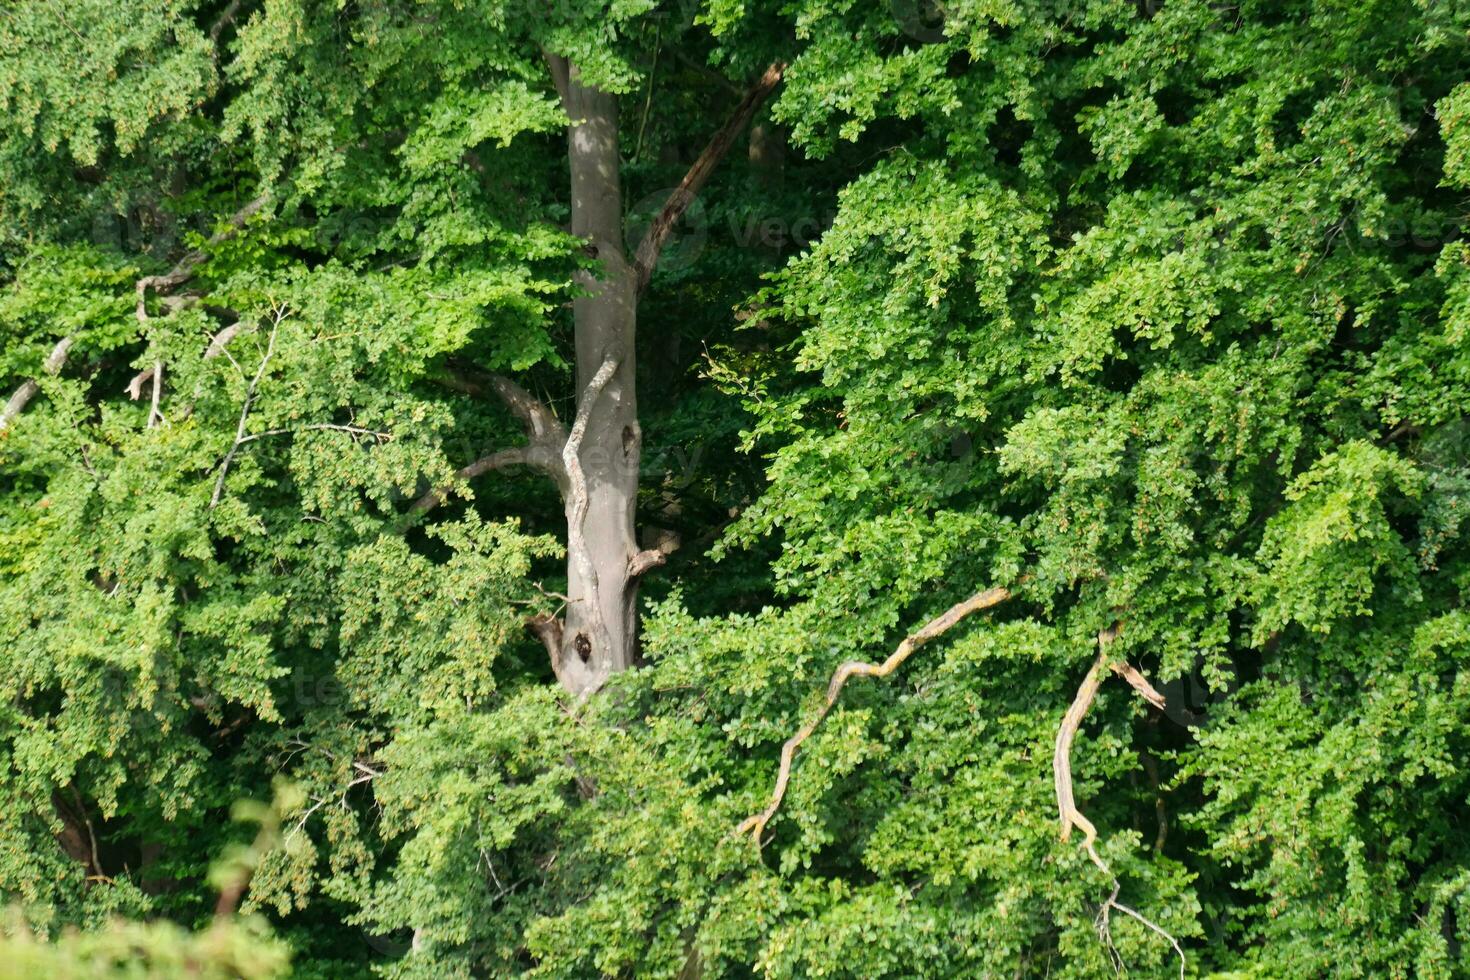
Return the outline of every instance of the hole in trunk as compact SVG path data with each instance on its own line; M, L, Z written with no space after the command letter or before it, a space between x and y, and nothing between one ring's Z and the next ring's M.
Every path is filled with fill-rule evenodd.
M591 651L591 642L585 633L579 632L576 636L574 642L574 648L581 662L585 664L589 662Z

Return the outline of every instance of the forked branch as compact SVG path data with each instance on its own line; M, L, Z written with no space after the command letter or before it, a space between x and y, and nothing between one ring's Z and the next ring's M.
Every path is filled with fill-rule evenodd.
M522 458L515 462L542 472L553 479L564 496L568 493L568 479L562 458L568 435L566 427L546 404L517 383L501 375L480 373L452 363L437 380L446 387L477 398L493 396L499 399L522 424L529 444L519 450L508 450L522 453ZM503 460L510 458L499 453L469 464L467 470L499 457ZM484 472L499 466L485 466L477 471Z
M810 737L835 705L847 680L854 676L886 677L899 667L918 647L946 632L971 614L991 608L1011 597L1011 591L1001 586L980 592L955 605L903 640L891 655L879 665L851 660L839 666L830 680L824 700L814 715L782 747L775 788L766 808L742 822L732 833L736 836L749 835L759 848L765 827L779 809L789 784L795 754L802 743Z

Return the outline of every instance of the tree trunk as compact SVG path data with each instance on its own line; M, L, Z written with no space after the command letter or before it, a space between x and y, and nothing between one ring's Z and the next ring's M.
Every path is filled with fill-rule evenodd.
M579 402L577 419L585 424L579 441L576 424L567 447L567 468L573 471L580 467L582 482L574 477L565 501L568 524L568 605L561 640L559 679L569 692L580 695L596 690L611 674L631 667L634 657L637 581L629 565L637 551L634 526L641 447L635 389L636 278L624 252L616 96L582 85L576 65L570 65L566 80L565 101L572 125L569 131L572 233L586 240L601 267L599 274L579 273L577 284L589 294L573 300ZM611 364L611 374L598 384L598 374Z

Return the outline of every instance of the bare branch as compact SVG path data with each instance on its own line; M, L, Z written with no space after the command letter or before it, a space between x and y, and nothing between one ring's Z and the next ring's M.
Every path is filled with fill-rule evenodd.
M494 393L524 425L529 439L534 442L553 444L559 456L567 435L566 428L551 409L515 381L498 374L482 374L477 378L460 364L451 364L438 380L447 387L473 397L483 397Z
M728 120L715 134L656 216L635 252L636 289L639 294L646 288L660 253L678 220L691 204L755 113L780 83L786 67L785 62L775 62L768 67L760 79L744 96Z
M233 23L243 0L232 0L223 12L219 15L211 26L208 35L212 44L217 46L221 35L227 26ZM220 52L216 51L213 57L218 58Z
M1074 826L1084 835L1083 846L1091 862L1111 880L1111 893L1100 908L1095 923L1100 937L1117 963L1122 965L1110 934L1110 915L1114 910L1131 917L1169 942L1180 960L1180 978L1184 977L1186 964L1185 955L1177 940L1162 928L1132 908L1117 901L1122 886L1096 848L1097 829L1076 807L1071 774L1071 749L1081 723L1096 697L1105 667L1114 670L1156 707L1163 708L1164 700L1141 673L1131 666L1110 664L1108 649L1123 628L1120 623L1098 633L1099 653L1084 678L1059 727L1055 745L1053 764L1055 789L1061 826L1061 841L1067 841Z
M568 491L568 480L562 457L568 434L565 426L544 403L511 379L497 374L477 374L459 365L451 365L437 380L445 386L473 397L486 397L493 394L522 422L529 442L522 464L546 474L554 480L564 497Z
M50 375L58 374L65 361L70 348L73 342L73 338L69 336L62 339L55 345L43 363L43 370Z
M759 848L765 827L780 807L788 786L795 754L800 745L811 736L835 704L847 680L854 675L886 677L896 669L921 645L946 632L971 614L991 608L1010 598L1012 594L1009 589L997 587L976 594L952 607L903 640L892 654L880 665L855 661L844 662L835 672L829 683L824 701L814 716L783 745L775 788L768 806L763 811L746 819L733 831L736 836L749 834Z
M630 577L635 578L640 576L652 569L666 564L668 554L662 550L652 549L647 549L638 552L628 560L628 573Z
M1161 710L1165 709L1165 698L1147 679L1140 671L1125 662L1111 663L1109 668L1126 681L1147 701L1155 707Z
M221 498L229 468L240 448L248 440L245 436L245 427L260 384L274 351L274 346L279 326L288 314L284 306L277 308L268 338L266 350L260 362L256 373L249 384L237 425L235 440L222 462L209 505L210 510L217 506Z
M152 392L151 405L147 427L152 428L165 421L160 409L161 387L163 372L163 365L161 360L155 360L152 371Z
M125 389L131 400L136 401L142 396L142 388L153 376L155 367L151 366L135 374Z
M8 427L40 390L39 384L33 379L27 379L17 389L0 412L0 432ZM70 348L74 341L74 337L68 336L61 339L53 348L43 362L43 372L53 376L58 374L64 364Z

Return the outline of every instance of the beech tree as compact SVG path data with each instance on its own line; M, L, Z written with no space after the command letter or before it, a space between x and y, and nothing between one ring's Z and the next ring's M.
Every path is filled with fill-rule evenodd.
M0 29L0 629L8 654L0 702L0 892L9 906L0 975L397 976L1463 976L1470 928L1470 845L1455 816L1470 790L1469 550L1470 286L1470 10L1433 0L1124 3L522 2L515 0L70 0L5 7Z

